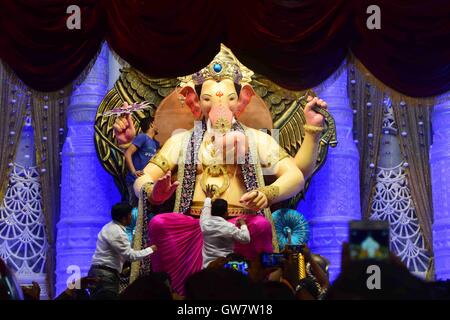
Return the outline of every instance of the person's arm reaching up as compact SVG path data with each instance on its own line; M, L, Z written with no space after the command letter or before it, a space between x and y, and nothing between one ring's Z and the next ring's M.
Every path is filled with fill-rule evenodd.
M240 228L234 225L232 225L232 229L231 233L233 240L234 240L241 243L249 243L251 239L250 238L250 234L248 228L244 219L241 218L237 220L237 221L240 226Z
M200 217L200 221L204 221L205 219L209 219L211 216L211 210L212 204L211 199L213 196L213 192L212 187L208 184L206 187L206 197L204 203L204 204Z
M211 206L212 208L211 202L211 198L207 197L204 202L204 205L201 212L200 219L202 221L211 217Z
M119 233L113 239L109 241L111 245L114 249L122 258L126 260L133 261L141 260L154 252L157 246L148 247L142 250L135 250L131 248L131 245L124 231Z

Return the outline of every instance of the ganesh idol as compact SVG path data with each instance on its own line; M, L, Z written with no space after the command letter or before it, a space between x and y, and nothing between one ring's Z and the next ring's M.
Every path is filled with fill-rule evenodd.
M189 108L194 118L194 127L189 130L176 130L164 143L162 147L150 161L134 184L134 191L140 199L140 211L136 232L135 246L140 247L140 237L148 237L147 243L157 245L158 251L152 256L151 267L153 271L165 271L171 276L173 289L183 293L184 280L191 274L202 268L202 235L198 219L206 196L207 186L213 189L213 198L222 198L228 202L228 218L231 223L242 217L246 219L252 241L248 244L235 244L235 252L251 260L260 252L272 252L278 249L269 206L290 198L301 192L307 178L311 175L317 160L317 152L324 118L317 108L327 108L326 102L318 98L308 97L304 112L306 122L303 142L295 157L291 157L279 144L274 137L266 132L244 125L240 120L251 100L257 97L252 87L243 76L243 66L231 55L221 51L208 66L193 75L177 93L183 101L184 106ZM130 143L133 137L129 130L131 117L117 119L114 126L116 138L123 144ZM175 196L174 209L154 216L147 222L145 212L164 204Z

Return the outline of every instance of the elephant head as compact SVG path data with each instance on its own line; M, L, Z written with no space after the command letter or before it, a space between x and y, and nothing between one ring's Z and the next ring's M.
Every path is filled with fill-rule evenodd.
M232 153L231 158L234 161L241 159L247 150L248 146L244 133L229 130L234 122L243 112L255 93L251 86L247 84L241 86L228 79L224 79L220 81L212 80L208 80L203 83L194 87L188 86L184 87L180 92L185 98L185 102L192 112L196 120L205 119L208 124L208 130L212 132L215 138L215 143L223 153L224 157L230 161L230 152Z
M194 88L190 86L184 87L180 92L185 98L185 102L189 107L197 120L204 118L209 121L213 129L225 132L231 128L232 122L241 115L250 101L251 97L256 94L250 85L246 84L242 86L235 84L231 79L224 79L220 81L212 80L205 81L202 85L198 85Z

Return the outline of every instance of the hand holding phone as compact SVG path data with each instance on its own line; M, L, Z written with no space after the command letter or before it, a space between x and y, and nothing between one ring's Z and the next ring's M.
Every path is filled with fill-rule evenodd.
M285 254L281 253L263 253L260 255L261 259L261 265L265 268L273 268L282 267L284 263L286 260Z
M245 261L230 261L224 264L224 266L225 268L234 270L240 272L245 275L248 275L248 269L249 267L247 262Z

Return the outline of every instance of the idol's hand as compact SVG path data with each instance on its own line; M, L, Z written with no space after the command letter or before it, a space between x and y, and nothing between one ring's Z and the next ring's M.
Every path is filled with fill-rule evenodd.
M136 135L136 130L130 113L116 118L115 122L113 126L114 134L120 146L125 144L125 145L129 143L133 140ZM131 108L132 106L125 102L124 102L121 108Z
M317 107L327 110L327 103L323 100L316 97L307 96L307 103L304 108L305 120L306 118L306 124L319 127L323 126L324 116L319 113L318 113L312 108Z
M173 183L171 181L171 171L168 171L165 175L157 180L154 186L151 196L150 201L154 204L160 204L169 199L178 186L180 182L176 181Z
M252 210L257 211L261 209L267 208L269 204L268 200L265 194L257 190L253 190L244 194L240 199L240 203L246 207L247 208Z

